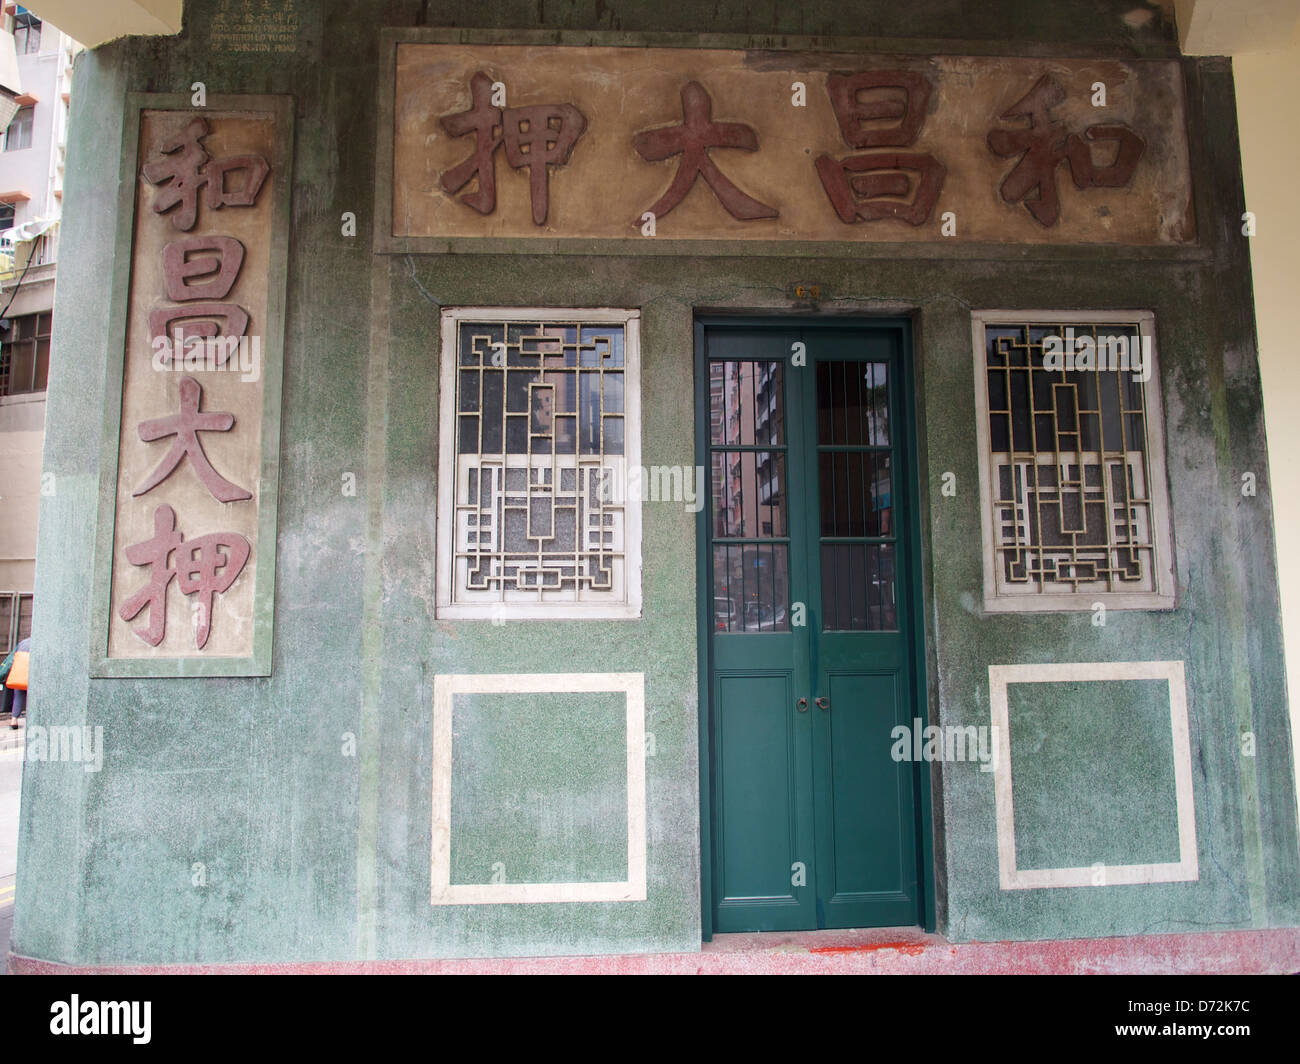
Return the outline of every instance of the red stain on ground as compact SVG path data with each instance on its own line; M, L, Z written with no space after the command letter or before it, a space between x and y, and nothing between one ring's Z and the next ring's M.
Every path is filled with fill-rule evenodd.
M882 942L857 945L818 947L809 948L809 952L813 954L836 954L859 953L887 949L893 949L909 956L917 956L925 951L925 945L901 941L894 942Z

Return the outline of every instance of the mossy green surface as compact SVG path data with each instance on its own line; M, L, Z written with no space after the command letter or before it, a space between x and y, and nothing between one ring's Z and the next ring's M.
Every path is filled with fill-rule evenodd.
M700 945L695 516L678 504L645 505L643 617L635 622L439 622L434 617L439 308L451 305L622 306L642 310L643 465L693 465L692 316L702 309L789 313L794 284L819 284L823 312L914 315L930 720L938 724L989 724L988 665L1000 662L1185 660L1201 879L1153 886L1001 891L992 778L973 764L934 765L938 928L955 940L1072 937L1295 924L1300 918L1300 873L1269 489L1230 71L1215 59L1185 62L1199 247L1183 250L894 247L858 258L777 257L536 254L374 256L371 247L379 29L427 24L462 33L556 28L602 43L651 44L653 31L684 34L677 42L786 47L785 34L823 35L822 48L938 48L946 51L1168 57L1175 38L1158 16L1139 30L1121 20L1134 3L899 4L831 2L759 8L747 3L320 3L304 25L298 54L275 59L213 51L205 40L215 2L190 0L182 37L114 41L77 61L44 464L58 488L41 502L32 722L104 726L104 771L63 764L25 765L14 952L75 963L295 960L690 950ZM89 680L90 601L105 360L122 358L104 339L111 278L126 262L112 242L125 93L185 92L198 80L215 93L294 94L298 111L288 295L273 672L269 678ZM1061 614L984 616L970 311L977 308L1148 309L1156 313L1178 583L1178 608L1162 613ZM642 672L646 673L648 901L440 907L429 905L433 676L468 672ZM1122 821L1151 771L1149 750L1119 745L1092 779L1091 816ZM619 784L607 760L577 746L555 751L602 785L591 828L613 831ZM500 861L550 876L591 863L582 848L541 862L506 832ZM521 770L541 739L525 730L491 735ZM357 238L339 235L342 211L360 219ZM1241 472L1257 473L1259 495L1240 496ZM1242 758L1242 731L1255 735L1255 758ZM957 495L940 494L943 473L956 474ZM605 722L599 698L578 712ZM1046 811L1036 846L1049 858ZM356 496L340 491L343 474L356 474Z

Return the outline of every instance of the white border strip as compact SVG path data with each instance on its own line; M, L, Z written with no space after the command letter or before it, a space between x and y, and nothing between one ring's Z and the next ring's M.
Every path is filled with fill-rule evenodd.
M567 902L645 901L647 896L644 673L541 673L537 674L445 674L434 678L431 904L507 904ZM627 716L626 731L627 836L628 872L625 881L531 884L450 884L450 844L453 714L453 695L469 693L493 694L530 692L565 693L622 692L626 697Z
M991 716L999 748L994 773L1000 887L1004 890L1036 888L1123 885L1199 880L1199 872L1184 664L1182 660L1165 661L992 665L988 666ZM1179 840L1178 862L1029 870L1016 868L1016 856L1007 687L1014 683L1055 682L1099 682L1163 678L1168 683Z

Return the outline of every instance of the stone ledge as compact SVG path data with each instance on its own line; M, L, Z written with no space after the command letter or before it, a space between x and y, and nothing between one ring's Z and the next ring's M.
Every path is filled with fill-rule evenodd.
M698 952L567 957L184 964L70 965L9 953L9 974L536 974L569 975L618 974L1077 974L1288 974L1300 972L1300 928L1153 935L1095 939L951 943L943 937L913 928L719 935Z

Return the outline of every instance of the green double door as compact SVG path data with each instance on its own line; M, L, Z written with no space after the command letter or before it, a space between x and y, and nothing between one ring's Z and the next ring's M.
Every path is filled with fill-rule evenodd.
M717 932L913 925L922 921L918 851L919 776L911 760L894 760L899 724L912 729L915 710L914 502L911 491L905 326L845 326L825 322L745 323L722 319L698 323L700 403L709 421L703 429L708 476L701 617L707 619L708 796L713 930Z

